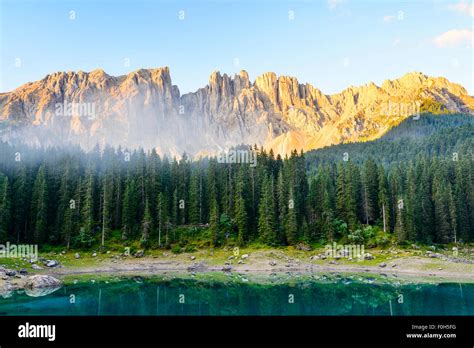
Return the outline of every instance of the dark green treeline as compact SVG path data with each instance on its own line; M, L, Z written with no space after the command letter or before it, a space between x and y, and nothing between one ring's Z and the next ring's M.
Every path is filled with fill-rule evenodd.
M215 159L190 162L185 155L180 161L161 158L154 152L114 150L110 148L85 153L78 149L69 150L16 148L1 142L0 183L0 241L84 247L107 242L110 237L119 235L121 240L139 240L146 246L168 246L183 240L179 234L188 234L205 245L221 245L229 242L239 245L254 241L272 245L294 245L300 241L319 242L344 239L362 243L375 231L385 230L388 236L394 236L401 242L443 243L474 240L474 206L473 161L466 156L458 158L420 155L410 161L383 166L370 157L357 164L350 160L315 164L308 168L304 155L296 152L286 159L258 149L257 165L220 163Z

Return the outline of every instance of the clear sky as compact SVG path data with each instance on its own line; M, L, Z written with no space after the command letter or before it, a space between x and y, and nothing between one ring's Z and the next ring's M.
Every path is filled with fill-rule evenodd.
M421 71L428 75L443 76L466 87L474 95L473 60L473 6L470 0L437 1L327 0L272 1L268 0L157 0L0 0L0 92L9 91L27 82L37 80L52 72L59 71L104 69L110 75L121 75L140 68L169 66L173 83L179 86L181 93L193 91L205 85L211 72L215 69L230 75L242 69L249 71L250 80L267 71L273 71L280 75L296 76L301 83L309 82L326 93L336 93L351 85L358 85L373 81L378 84L388 78L393 79L411 71Z

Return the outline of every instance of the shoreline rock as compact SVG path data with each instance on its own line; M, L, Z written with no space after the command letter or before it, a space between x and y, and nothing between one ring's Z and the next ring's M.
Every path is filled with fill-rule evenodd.
M32 275L34 276L29 276L26 280L24 286L25 289L31 289L44 288L61 287L62 285L62 281L52 276L48 275Z

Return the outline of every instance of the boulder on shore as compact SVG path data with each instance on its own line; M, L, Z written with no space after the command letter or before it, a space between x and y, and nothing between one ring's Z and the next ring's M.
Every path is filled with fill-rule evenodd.
M44 262L45 266L50 267L57 267L59 264L60 263L56 260L47 260Z
M144 250L141 250L137 251L134 255L134 257L139 258L144 257Z
M24 284L25 293L29 296L34 297L38 297L47 295L52 293L62 287L62 282L58 279L54 277L47 275L32 275L34 276L29 276L26 280Z

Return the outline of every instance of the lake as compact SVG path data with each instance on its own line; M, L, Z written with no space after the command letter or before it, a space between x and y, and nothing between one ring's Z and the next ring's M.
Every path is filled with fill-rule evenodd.
M356 275L271 275L255 280L248 275L228 274L215 276L157 277L150 278L124 276L103 280L81 279L68 283L59 289L47 295L35 297L28 295L22 290L15 291L8 298L0 298L0 315L66 315L70 316L97 315L151 315L168 316L172 315L187 316L191 315L248 316L282 316L297 315L332 316L353 315L357 316L378 315L386 316L445 315L474 315L474 284L454 283L422 283L402 282L396 279L379 279L375 277Z

